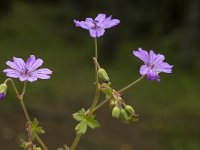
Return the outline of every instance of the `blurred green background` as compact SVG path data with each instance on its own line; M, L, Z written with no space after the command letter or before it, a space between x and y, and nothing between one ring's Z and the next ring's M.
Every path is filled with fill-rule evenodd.
M157 0L147 1L149 0L107 0L105 1L88 0L0 0L0 70L6 68L5 62L15 56L27 59L31 53L44 60L44 66L54 71L51 80L42 80L29 84L25 98L25 102L32 118L36 117L47 133L41 137L47 144L50 150L53 150L65 144L70 145L75 137L74 128L76 124L71 115L83 107L89 108L94 95L94 68L92 60L94 53L93 39L89 35L88 31L75 27L72 19L83 20L87 17L94 17L101 12L105 13L121 20L119 25L111 29L107 30L104 36L98 39L99 56L99 62L108 72L114 88L119 89L136 79L140 76L138 71L142 62L132 55L132 50L141 47L148 50L154 49L156 53L163 53L166 57L166 61L174 66L172 74L161 74L161 82L157 83L144 80L139 84L126 92L123 96L127 103L133 106L136 112L140 114L139 121L130 125L125 125L119 120L112 119L111 115L111 111L107 105L97 112L96 116L102 127L93 131L90 129L82 138L77 150L200 150L200 86L199 82L200 78L199 74L200 66L199 60L200 50L200 0L167 0L163 1ZM0 149L5 150L19 150L19 140L22 138L26 139L25 124L25 119L19 104L15 97L13 89L9 86L6 99L0 102ZM3 73L0 76L2 83L6 78ZM15 80L19 88L22 87L21 83L17 80Z

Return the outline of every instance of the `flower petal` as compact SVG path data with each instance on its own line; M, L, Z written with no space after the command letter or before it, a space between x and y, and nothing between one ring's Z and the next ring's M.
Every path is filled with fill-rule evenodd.
M20 73L17 71L13 69L7 68L9 69L4 69L3 72L7 74L5 75L12 78L19 78L20 77Z
M52 74L52 71L50 69L46 68L41 68L43 69L39 69L35 71L33 71L41 74Z
M50 79L50 75L44 74L35 73L34 72L33 77L36 77L42 79Z
M155 63L153 64L158 64L163 62L165 58L164 55L158 54L157 54L153 61Z
M15 64L19 69L18 71L26 70L25 69L25 63L23 59L21 58L13 57L13 60Z
M105 20L106 16L105 14L98 14L98 15L95 19L96 22L97 20L100 25L104 20Z
M156 66L156 71L158 72L171 73L172 73L172 69L173 65L169 65L168 63L164 62L160 63L160 64Z
M36 59L34 55L32 55L27 59L26 63L26 67L28 71L32 66L34 63Z
M34 71L43 64L43 60L39 58L35 60L29 68L27 68L29 73Z
M22 71L21 70L15 63L11 61L7 61L6 64L10 67L18 71Z
M49 79L50 78L50 74L52 74L52 71L46 68L41 68L43 69L39 69L33 72L31 76L32 77L43 79Z
M80 21L74 20L74 22L76 25L76 27L80 27L84 29L88 29L87 30L93 27L94 26L94 22L93 24L94 20L91 18L86 18L86 20L84 21Z
M138 51L133 51L133 54L140 59L146 64L147 64L149 60L149 56L148 52L142 49L143 48L138 48Z
M20 75L19 80L23 82L24 81L28 81L27 76L21 76Z
M114 26L115 26L120 23L120 20L116 19L112 19L111 21L108 17L108 20L106 20L102 23L102 27L106 29L110 28Z
M142 75L146 75L149 71L150 68L146 65L142 65L140 68L140 74Z
M158 73L157 73L150 69L147 74L147 80L155 80L160 81L160 77L159 77Z
M37 80L37 77L30 76L32 77L28 76L27 79L29 82L33 82Z
M92 29L90 29L89 32L91 37L97 38L95 37L97 37L96 30Z
M103 29L98 30L96 32L96 36L98 37L102 36L105 32L105 30Z
M148 63L152 64L156 63L154 61L157 55L155 54L153 50L150 50L149 55L149 59Z
M80 27L84 29L89 29L89 26L87 25L86 24L84 21L80 21L74 20L74 22L76 25L76 27Z

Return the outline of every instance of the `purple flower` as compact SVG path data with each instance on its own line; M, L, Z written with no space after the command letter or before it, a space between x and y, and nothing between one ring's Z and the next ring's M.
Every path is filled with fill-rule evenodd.
M5 75L12 78L19 78L20 81L28 81L32 82L37 80L38 78L41 79L48 79L50 78L50 74L52 74L52 71L46 68L38 69L38 67L39 67L43 64L43 60L39 58L36 59L34 55L31 55L26 62L21 58L19 58L13 57L13 62L11 61L7 61L6 63L10 68L3 70L3 72L7 74Z
M0 100L3 100L5 98L7 90L7 86L4 82L3 84L0 84Z
M141 48L139 48L138 51L133 51L133 54L137 57L141 59L144 63L145 64L140 67L140 74L142 75L146 75L148 80L155 80L160 81L159 73L161 72L168 73L172 73L172 67L174 66L167 64L169 63L163 62L165 58L164 55L159 54L155 54L153 50L149 50L151 51L149 53Z
M0 93L0 101L4 99L6 95L5 93Z
M120 20L116 19L112 19L112 16L110 16L106 18L106 15L104 14L98 14L98 16L94 19L90 18L86 18L85 21L80 21L74 20L74 24L75 23L77 27L81 27L81 28L89 30L90 36L94 38L102 36L104 34L105 30L106 29L110 28L120 23Z

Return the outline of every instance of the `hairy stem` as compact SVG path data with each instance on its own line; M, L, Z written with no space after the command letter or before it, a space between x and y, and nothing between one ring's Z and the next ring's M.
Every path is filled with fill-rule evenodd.
M141 77L131 83L118 91L120 93L121 93L128 89L142 80L145 76L141 76Z
M19 93L16 87L14 82L11 78L7 78L4 82L6 85L8 81L10 81L17 96L18 98L20 94Z
M94 57L95 63L94 61L95 69L95 78L96 82L95 80L96 87L95 96L91 107L89 112L88 116L91 116L93 112L93 111L97 104L99 99L100 91L99 85L98 72L98 68L99 66L97 62L99 61L97 61L98 59L98 53L97 44L97 40L96 37L94 41L95 49L95 59Z
M82 135L83 134L77 134L70 148L70 150L75 150L76 147L78 143L79 142Z
M31 122L31 120L27 111L26 107L24 103L24 95L26 91L27 81L24 82L24 84L23 89L21 95L18 90L19 89L17 89L15 84L13 80L10 78L9 78L4 81L5 85L8 81L10 81L17 96L17 98L18 98L22 108L24 114L28 124L32 123ZM40 144L43 149L44 150L48 150L47 146L45 144L38 135L36 135L36 139L39 144Z
M94 39L95 51L95 57L93 58L95 67L95 81L96 87L94 99L91 107L88 114L88 117L92 115L97 104L99 99L100 91L99 85L98 72L98 68L99 66L97 61L98 57L97 41L97 38ZM77 134L70 148L70 150L75 150L75 149L79 142L82 135L83 134Z
M27 122L30 123L31 123L31 120L25 105L24 102L24 95L26 91L27 80L26 82L25 80L24 85L21 95L18 96L20 103L22 107L22 109L26 118ZM36 135L36 139L37 141L41 146L44 150L48 150L47 146L45 144L37 134Z
M117 91L117 92L121 93L128 89L142 80L145 76L141 76L141 77L131 83L123 88ZM95 107L93 112L95 112L97 110L109 101L112 97L104 100L99 104Z

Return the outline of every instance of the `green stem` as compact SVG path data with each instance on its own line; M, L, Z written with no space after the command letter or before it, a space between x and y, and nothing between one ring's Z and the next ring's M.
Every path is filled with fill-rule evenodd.
M26 91L27 81L24 82L24 84L23 89L21 94L19 94L19 91L18 91L14 82L11 78L9 78L4 81L5 85L9 80L11 82L14 90L17 96L17 97L19 100L23 111L26 119L28 123L31 123L31 120L26 108L25 104L24 103L24 95ZM43 149L44 150L48 150L47 146L45 144L38 135L36 135L36 139L39 144L40 144Z
M31 120L26 108L25 103L24 105L24 101L23 97L24 99L24 95L26 91L27 80L26 82L25 80L24 85L21 95L18 96L23 110L25 116L27 121L29 122L27 123L31 123ZM41 146L44 150L48 150L47 146L45 144L37 134L36 135L36 139L37 141Z
M17 96L18 97L20 95L16 87L14 82L11 78L7 78L4 82L6 85L8 81L10 81Z
M95 47L95 59L94 57L95 63L94 62L95 66L95 72L96 78L95 76L96 82L95 80L96 86L95 96L91 107L89 112L88 116L91 116L94 110L94 109L96 106L98 102L100 93L99 85L98 72L98 65L99 67L98 62L97 60L98 58L97 42L97 39L96 37L94 41Z
M145 76L141 76L141 77L131 83L118 91L120 93L121 93L128 89L142 80Z
M31 123L31 121L27 111L26 107L24 103L23 97L20 97L20 100L19 98L21 106L27 121L30 123Z
M111 99L112 98L109 98L104 100L94 108L93 112L95 112L97 110Z
M75 149L78 144L78 142L79 142L82 135L83 134L77 134L70 148L70 150L75 150Z
M119 90L118 92L121 93L128 89L129 88L136 84L144 78L146 76L142 76L136 80L125 87ZM94 108L93 112L94 112L100 108L102 106L108 102L111 98L109 98L104 100Z
M97 42L97 38L94 39L95 51L95 55L94 59L95 63L94 61L95 67L95 82L96 86L95 95L93 102L88 114L88 117L92 115L97 104L99 99L100 91L99 86L98 71L98 67L99 67L97 59L98 59L98 55ZM70 148L70 150L75 150L75 149L79 142L82 135L83 134L77 134Z
M94 39L95 51L95 57L97 61L98 58L98 53L97 42L97 38Z

